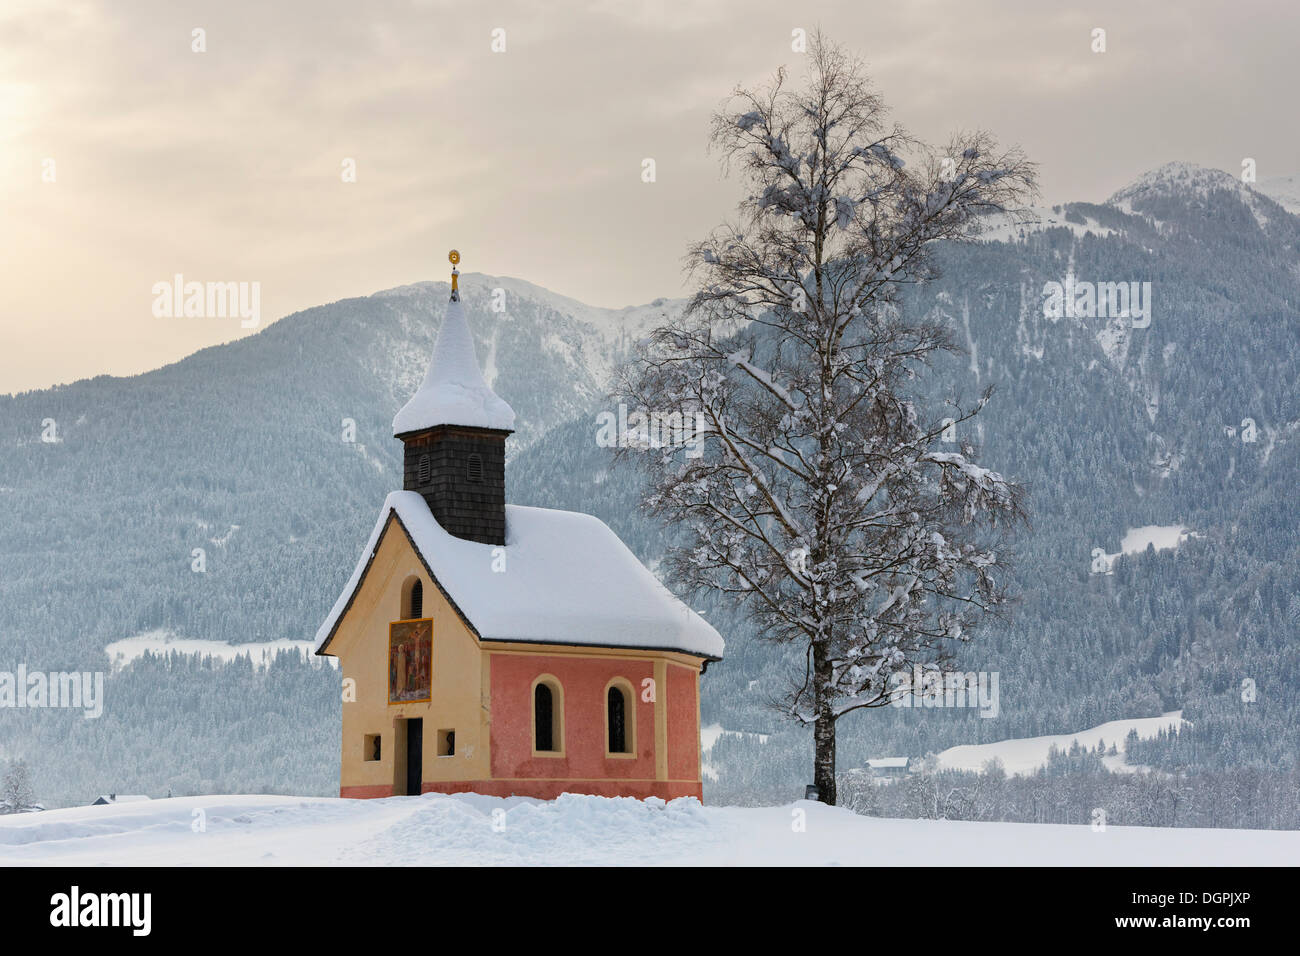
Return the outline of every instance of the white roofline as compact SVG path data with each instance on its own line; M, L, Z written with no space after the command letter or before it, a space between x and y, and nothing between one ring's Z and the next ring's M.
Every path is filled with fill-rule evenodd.
M454 538L435 521L423 497L413 491L390 492L349 581L315 635L315 653L324 654L374 558L390 517L396 518L433 581L476 636L482 641L587 646L679 653L720 661L725 644L716 630L668 590L597 517L573 512L507 505L507 544L502 547ZM502 574L492 571L498 550L507 570Z

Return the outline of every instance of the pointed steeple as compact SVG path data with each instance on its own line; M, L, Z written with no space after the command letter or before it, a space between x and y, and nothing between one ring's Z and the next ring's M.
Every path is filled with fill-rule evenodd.
M484 378L479 366L472 337L457 286L458 271L453 267L451 295L428 369L421 386L393 419L395 437L440 425L453 425L512 432L515 415L510 406L493 391ZM459 261L459 253L453 250L450 257L453 265Z
M492 544L505 544L505 440L514 427L514 411L489 387L479 367L472 338L457 286L459 253L453 250L448 258L453 263L451 295L427 373L419 389L393 419L394 435L404 442L404 489L419 492L425 499L433 515L448 533L469 540Z

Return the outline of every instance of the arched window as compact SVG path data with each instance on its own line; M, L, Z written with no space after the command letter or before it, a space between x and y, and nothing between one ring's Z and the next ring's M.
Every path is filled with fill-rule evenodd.
M608 753L627 753L625 725L626 704L622 690L617 687L609 687L607 699Z
M563 754L563 693L558 681L554 678L547 675L538 678L533 687L533 713L534 753L559 756Z
M535 749L539 751L554 751L553 719L554 713L554 706L553 695L549 686L545 684L538 684L535 689L534 694Z
M406 620L419 619L423 617L423 586L420 578L413 574L404 581L401 594L400 619Z
M418 580L414 584L411 590L410 603L410 619L418 619L423 617L423 589L422 582Z
M419 456L417 467L417 483L421 485L429 484L431 477L431 462L429 456L427 454Z
M606 687L606 752L608 756L620 755L633 756L635 751L634 699L630 683L622 678L615 678Z
M470 454L467 460L467 481L480 484L483 480L483 464L482 457L477 454Z

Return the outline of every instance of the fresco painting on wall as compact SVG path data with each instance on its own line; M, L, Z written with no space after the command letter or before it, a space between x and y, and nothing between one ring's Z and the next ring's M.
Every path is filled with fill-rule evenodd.
M432 621L428 619L408 621L399 621L390 623L389 660L389 704L427 701L431 699L431 647Z

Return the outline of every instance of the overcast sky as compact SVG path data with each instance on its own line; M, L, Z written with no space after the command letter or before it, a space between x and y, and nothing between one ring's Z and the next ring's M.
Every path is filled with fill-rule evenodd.
M259 282L263 324L301 308L447 274L446 250L460 248L463 270L517 276L595 305L620 306L684 294L680 262L686 246L731 212L740 192L705 149L709 116L735 84L760 84L782 63L802 75L802 57L791 50L791 30L818 28L862 55L896 119L924 138L942 141L952 129L986 128L1039 163L1044 201L1100 201L1150 167L1179 159L1239 172L1244 156L1256 159L1260 178L1300 171L1298 5L1292 2L1167 3L940 0L817 2L614 0L555 2L351 2L2 0L0 18L0 394L101 374L134 374L248 332L232 318L156 318L152 287L163 280ZM1106 29L1106 53L1092 52L1092 30ZM657 182L641 182L645 157L656 162ZM345 157L356 162L356 183L340 178ZM205 30L206 53L192 52L194 28ZM505 30L505 53L491 50L495 28Z

